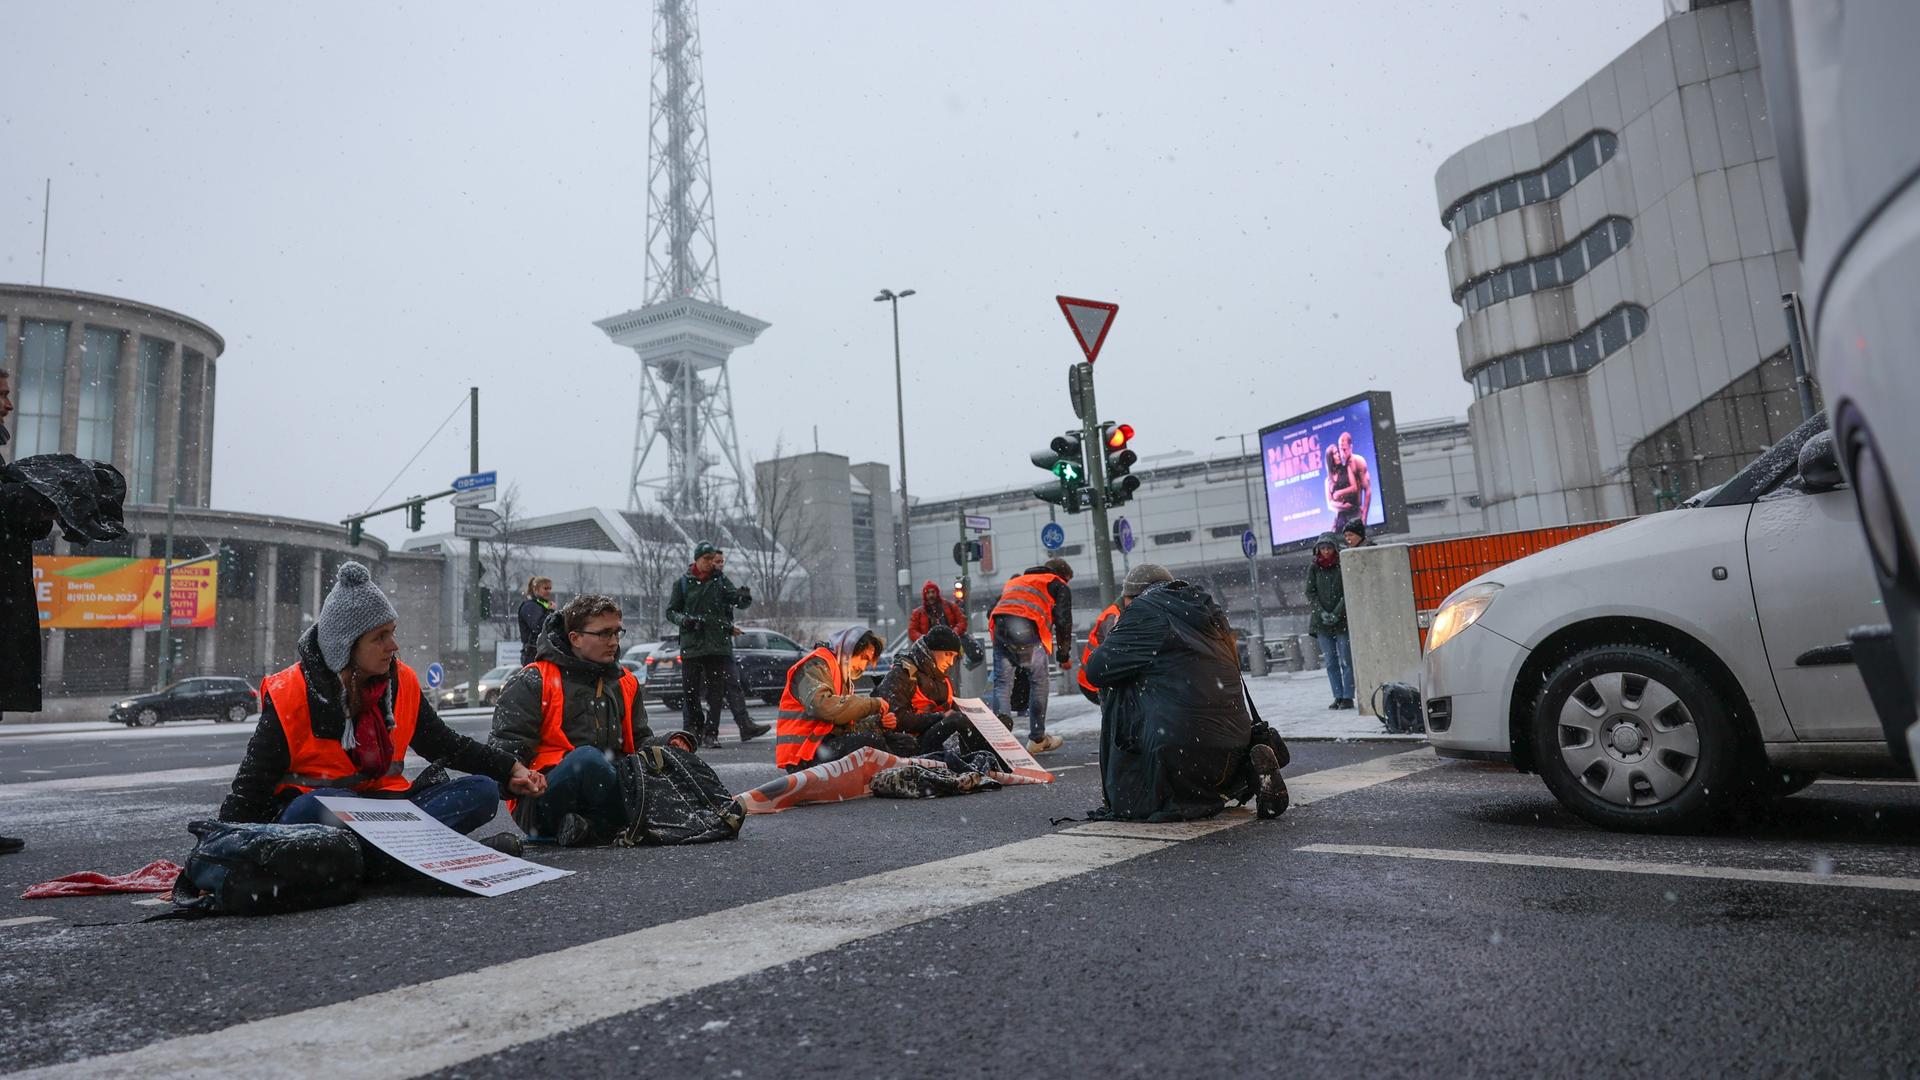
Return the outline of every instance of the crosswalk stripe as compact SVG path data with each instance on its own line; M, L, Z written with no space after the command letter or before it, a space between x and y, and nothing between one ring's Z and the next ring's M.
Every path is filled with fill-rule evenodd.
M140 1049L10 1074L24 1078L76 1075L144 1080L165 1076L305 1077L315 1061L327 1061L328 1071L370 1080L411 1077L447 1068L892 931L1174 847L1184 839L1232 828L1253 818L1243 811L1209 821L1173 826L1130 825L1129 835L1099 835L1090 825L847 881L338 1003L159 1042ZM1421 766L1405 761L1391 768L1347 766L1288 780L1290 788L1325 797L1393 779ZM542 987L539 1009L529 1009L523 995L501 992L517 985ZM356 1033L349 1043L337 1038L342 1030ZM1423 750L1396 759L1433 755Z
M1920 891L1920 879L1883 876L1665 863L1494 852L1368 845L1312 844L1295 849L1301 852L1356 855L1541 868L1586 870L1630 874L1904 891Z

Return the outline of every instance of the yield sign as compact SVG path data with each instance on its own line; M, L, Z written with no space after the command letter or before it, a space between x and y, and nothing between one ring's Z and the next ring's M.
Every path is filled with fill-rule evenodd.
M1095 360L1117 311L1117 304L1057 295L1057 300L1090 364Z

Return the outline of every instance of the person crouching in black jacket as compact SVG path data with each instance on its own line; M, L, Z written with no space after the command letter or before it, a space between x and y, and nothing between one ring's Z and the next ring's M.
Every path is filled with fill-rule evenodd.
M949 626L936 625L901 651L876 692L896 715L898 728L887 735L888 750L905 755L937 753L951 736L960 733L964 750L989 749L972 731L971 723L954 706L954 692L948 673L962 654L962 641Z

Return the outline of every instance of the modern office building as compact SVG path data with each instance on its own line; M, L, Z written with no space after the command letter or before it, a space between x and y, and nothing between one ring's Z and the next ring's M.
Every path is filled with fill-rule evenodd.
M349 549L346 530L338 525L211 508L217 374L225 342L211 327L189 316L129 299L40 286L0 284L0 315L6 327L0 368L11 373L16 405L7 453L10 460L45 453L69 453L114 464L127 477L126 537L108 544L71 545L55 536L36 545L36 571L75 596L87 596L43 620L43 675L50 700L151 689L160 675L162 651L168 651L168 675L229 674L256 679L292 661L296 637L312 621L338 564L351 556L371 565L393 595L413 635L403 637L407 660L422 660L438 637L438 596L420 596L417 569L375 539ZM161 560L167 549L169 499L176 503L171 525L177 590L203 575L213 583L213 612L204 625L177 624L166 634L158 614L159 562L130 566L114 560ZM131 616L126 589L157 591L146 615Z
M1231 453L1206 457L1184 452L1143 459L1133 472L1143 481L1132 502L1109 513L1126 520L1136 545L1131 553L1114 552L1116 577L1136 562L1158 562L1185 579L1202 583L1226 609L1236 625L1252 628L1255 605L1249 564L1240 543L1248 529L1263 533L1258 453L1240 454L1237 447ZM977 617L990 607L1008 577L1057 553L1075 566L1075 627L1086 628L1100 609L1089 514L1067 515L1033 497L1029 484L916 503L912 511L914 600L921 582L932 579L948 592L961 570L951 557L966 515L990 517L989 562L972 566L972 610ZM1483 530L1473 442L1465 420L1448 419L1399 424L1400 459L1409 521L1388 540L1470 534ZM1305 552L1279 555L1260 553L1261 612L1270 635L1304 630ZM1053 554L1043 549L1040 532L1052 520L1065 530L1066 545Z
M1726 477L1800 421L1781 307L1781 293L1798 289L1799 275L1766 113L1749 3L1674 0L1661 24L1537 119L1477 141L1446 160L1435 176L1450 288L1463 316L1457 332L1462 375L1475 391L1469 414L1488 529L1522 528L1648 513Z

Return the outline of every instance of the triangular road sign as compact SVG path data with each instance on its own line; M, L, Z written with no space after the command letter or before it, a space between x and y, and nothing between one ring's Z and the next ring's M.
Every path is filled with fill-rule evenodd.
M1113 318L1117 312L1117 304L1057 295L1057 300L1086 356L1088 364L1094 362L1108 332Z

